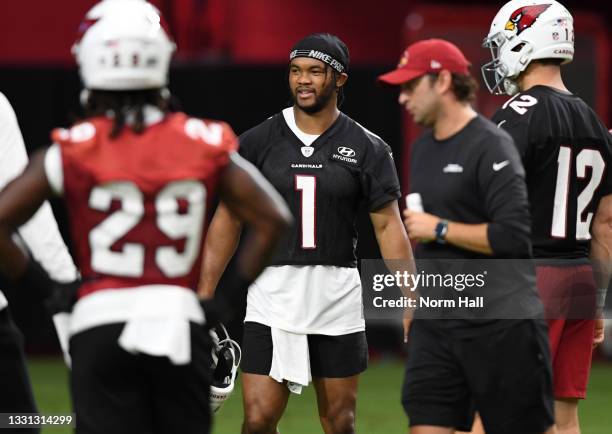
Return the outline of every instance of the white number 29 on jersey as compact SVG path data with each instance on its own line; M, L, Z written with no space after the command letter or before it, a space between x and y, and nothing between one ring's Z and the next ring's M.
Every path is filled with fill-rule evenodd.
M144 271L145 247L137 243L125 243L121 251L112 251L111 247L131 230L139 224L145 212L144 198L142 193L133 182L121 181L93 187L89 199L90 208L107 213L113 200L118 200L122 206L90 231L89 238L91 253L91 265L93 270L100 273L125 277L141 277ZM169 183L158 193L155 200L156 224L160 231L173 240L186 239L185 248L181 254L172 246L158 247L155 252L155 263L165 276L172 278L183 276L188 274L200 252L203 222L205 214L206 192L205 186L200 182L192 180L182 180ZM179 213L178 199L184 199L188 202L187 213Z
M593 214L592 212L588 212L584 221L582 215L594 196L595 191L601 182L605 168L605 161L598 150L590 149L583 149L576 155L576 176L581 179L586 178L588 166L591 170L591 177L587 185L577 197L576 240L589 240L591 236L589 230ZM567 146L560 146L558 161L558 169L554 199L551 235L557 238L564 238L568 235L566 230L568 209L568 202L570 183L570 175L572 163L572 148Z

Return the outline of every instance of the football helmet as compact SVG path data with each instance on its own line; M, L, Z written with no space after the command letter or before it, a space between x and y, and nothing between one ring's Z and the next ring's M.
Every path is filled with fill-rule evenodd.
M76 59L85 88L99 90L139 90L161 88L167 84L170 59L176 47L166 30L163 18L158 10L145 0L102 0L87 13L79 29L79 37L73 46L72 51Z
M484 81L490 92L497 95L505 93L512 96L519 91L516 80L520 73L524 71L531 61L538 59L561 59L563 63L568 63L573 59L574 51L574 40L573 19L570 13L563 5L553 0L512 0L504 5L499 11L493 20L488 34L483 43L483 47L491 49L492 60L481 67Z
M217 326L209 331L213 341L212 356L212 363L211 368L213 372L213 379L210 388L210 407L213 414L218 411L234 390L236 374L241 360L241 349L237 342L231 339L225 327L221 323ZM222 339L218 338L221 332Z

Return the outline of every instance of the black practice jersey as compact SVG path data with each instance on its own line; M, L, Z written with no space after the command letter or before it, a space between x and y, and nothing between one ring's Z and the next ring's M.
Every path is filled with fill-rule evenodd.
M240 154L256 166L278 191L287 203L296 220L292 229L280 243L271 265L332 265L350 267L356 266L355 249L357 237L355 226L356 213L363 200L371 212L400 197L400 187L390 148L385 142L342 113L332 125L308 147L297 137L287 124L282 111L240 136Z
M612 157L612 137L593 111L579 97L544 86L535 86L527 91L516 95L504 104L493 117L493 121L511 134L520 153L525 167L532 219L532 235L535 258L559 258L563 259L584 258L588 256L590 245L590 226L601 197L612 193L612 174L610 168Z

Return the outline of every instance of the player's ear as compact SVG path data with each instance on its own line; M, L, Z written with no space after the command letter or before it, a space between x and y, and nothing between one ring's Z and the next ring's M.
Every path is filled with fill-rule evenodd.
M336 87L340 88L341 87L345 84L348 79L348 75L345 73L341 73L336 75Z

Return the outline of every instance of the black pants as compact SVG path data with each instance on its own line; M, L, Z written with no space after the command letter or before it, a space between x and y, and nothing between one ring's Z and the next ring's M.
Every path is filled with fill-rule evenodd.
M12 320L8 307L0 310L0 413L36 413L37 411L28 374L23 347L23 336ZM39 433L39 429L1 429L1 434L30 434Z
M128 353L119 346L118 340L124 325L114 324L96 327L77 334L70 339L70 352L72 361L71 386L76 417L76 431L80 434L177 434L209 434L211 422L209 398L211 341L207 331L202 326L191 324L191 363L184 365L173 365L168 358Z

